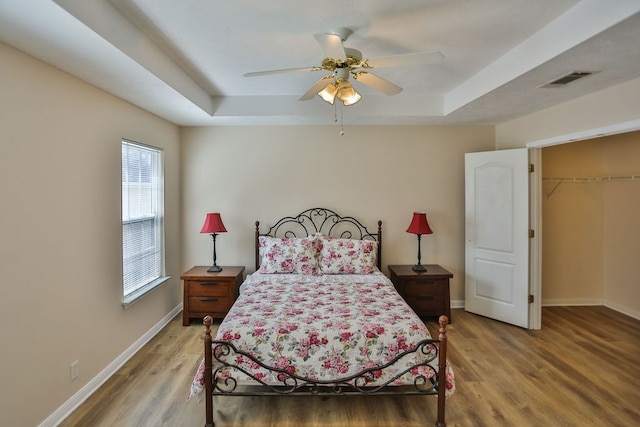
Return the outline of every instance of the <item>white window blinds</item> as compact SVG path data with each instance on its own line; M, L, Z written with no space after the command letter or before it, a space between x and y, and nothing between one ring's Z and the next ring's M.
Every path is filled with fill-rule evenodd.
M164 261L164 197L163 150L127 141L122 141L122 239L123 273L123 303L129 303L164 281L165 272Z

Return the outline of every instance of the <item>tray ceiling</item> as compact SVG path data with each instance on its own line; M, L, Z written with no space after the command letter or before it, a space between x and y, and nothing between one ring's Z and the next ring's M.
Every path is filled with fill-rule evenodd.
M440 63L373 69L377 75L404 88L399 95L386 96L356 82L352 83L363 96L361 102L343 109L344 121L353 124L419 125L497 124L640 77L640 2L633 0L454 0L360 1L326 0L322 2L293 0L273 2L258 0L215 1L195 0L54 0L6 0L0 3L0 40L111 93L179 125L288 125L333 124L334 108L317 97L305 102L297 99L325 74L319 71L279 74L247 78L242 75L248 72L319 65L324 55L314 35L345 27L354 31L343 45L360 50L365 59L437 50L445 56ZM563 86L540 87L574 71L594 73Z

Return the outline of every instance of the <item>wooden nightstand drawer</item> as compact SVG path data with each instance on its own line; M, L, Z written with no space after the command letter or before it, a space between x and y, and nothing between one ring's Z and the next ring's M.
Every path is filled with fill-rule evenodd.
M224 296L229 294L229 289L233 284L234 280L208 280L206 281L188 281L186 286L189 286L189 295L214 296Z
M229 298L226 296L196 296L192 297L189 297L189 308L192 313L213 313L226 312L230 309L231 305Z
M197 266L184 273L180 278L184 281L183 290L183 325L189 325L190 319L196 317L201 320L204 316L209 315L215 318L223 318L228 312L234 303L243 278L244 267L223 267L221 272L208 272L208 266Z
M447 313L447 301L444 296L432 295L422 295L420 296L408 296L404 298L407 302L418 314L423 313L441 313L435 315L437 316Z
M442 296L446 291L449 285L449 281L440 279L433 280L427 279L423 279L419 280L407 280L404 287L404 292L406 296Z

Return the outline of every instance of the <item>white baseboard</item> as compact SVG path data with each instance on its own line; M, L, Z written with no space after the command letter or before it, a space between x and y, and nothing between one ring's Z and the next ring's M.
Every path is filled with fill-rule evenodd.
M567 299L542 299L542 306L597 306L604 305L604 301L601 299L579 298L571 298Z
M640 320L640 311L634 310L631 309L609 301L605 301L604 304L607 307L626 315L638 320Z
M453 300L451 301L450 302L451 308L464 308L465 306L465 301L463 300Z
M164 328L183 308L182 302L157 323L136 341L95 377L92 379L60 407L40 424L39 427L56 427L63 421L115 373L148 342Z

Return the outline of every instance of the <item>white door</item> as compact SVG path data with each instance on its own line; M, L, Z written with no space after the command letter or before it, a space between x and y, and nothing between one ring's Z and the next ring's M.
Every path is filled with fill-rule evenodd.
M529 324L528 296L529 292L529 174L528 149L519 149L474 153L466 153L465 158L465 203L466 207L465 232L466 241L465 246L465 310L508 323L527 328Z

